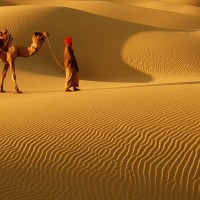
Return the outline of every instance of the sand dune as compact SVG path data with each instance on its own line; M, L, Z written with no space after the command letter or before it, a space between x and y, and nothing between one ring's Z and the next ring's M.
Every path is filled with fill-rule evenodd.
M182 5L199 6L200 6L200 4L198 0L110 0L108 1L123 3L132 5L139 4L148 5L146 4L153 6L161 4L163 5L165 4L167 8L168 3L170 3L172 7L177 4L177 5L181 7Z
M199 89L199 85L180 85L170 86L109 89L105 97L105 90L81 91L77 99L76 93L69 96L59 92L23 95L17 99L10 94L8 98L16 108L14 112L7 113L11 108L4 107L4 119L1 123L1 189L1 199L15 199L14 197L25 199L129 199L196 199L199 193L199 178L198 174L199 162L199 121L200 113L196 106L200 97L195 91ZM190 94L185 94L186 90L190 90ZM18 104L22 102L27 102L22 106ZM173 96L178 93L175 101ZM90 118L84 117L89 114ZM98 96L98 100L93 96Z
M114 2L135 6L146 8L154 9L154 11L159 10L171 12L178 13L180 13L194 15L200 16L199 15L200 8L198 6L200 5L198 1L192 2L196 4L192 4L188 3L187 4L180 1L176 3L176 1L166 1L148 0L124 0L126 1L115 0ZM197 6L192 6L195 5Z
M200 2L197 0L174 0L176 1L168 0L164 0L167 2L176 3L181 4L185 4L195 6L200 6Z
M31 36L34 31L49 31L50 37L35 56L27 58L17 58L16 64L17 81L20 89L24 91L22 95L13 94L14 88L8 71L4 87L7 92L0 95L1 102L0 121L0 199L5 200L47 200L145 200L195 200L200 198L199 177L200 164L199 160L200 146L200 108L199 104L200 94L200 30L199 1L195 0L166 1L144 0L89 1L45 0L41 1L9 0L2 0L0 4L0 29L7 28L13 36L15 44L27 46L31 43ZM63 65L64 37L71 36L80 68L80 92L64 93L65 72L59 67L52 54L50 47L61 65ZM2 69L4 64L0 63Z

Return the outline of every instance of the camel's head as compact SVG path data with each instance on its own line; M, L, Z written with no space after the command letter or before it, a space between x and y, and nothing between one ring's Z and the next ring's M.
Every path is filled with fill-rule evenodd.
M49 33L47 32L34 32L33 36L32 37L33 42L37 42L38 44L38 41L41 45L45 40L45 37L46 39L49 35Z

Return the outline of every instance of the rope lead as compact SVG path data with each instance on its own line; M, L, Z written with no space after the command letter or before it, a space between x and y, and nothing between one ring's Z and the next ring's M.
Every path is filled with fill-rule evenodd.
M64 70L65 70L65 68L61 66L56 57L54 53L49 40L47 36L46 37L47 40L52 54L59 67Z

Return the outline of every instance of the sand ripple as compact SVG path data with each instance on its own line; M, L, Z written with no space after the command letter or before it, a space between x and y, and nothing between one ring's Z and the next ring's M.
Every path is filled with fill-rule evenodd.
M143 0L144 5L135 6L130 1L126 1L127 5L114 2L98 1L90 1L84 2L59 0L52 3L44 1L41 7L39 0L29 1L4 0L0 3L1 17L0 26L9 28L19 42L25 42L30 40L29 35L38 29L50 32L50 37L55 51L61 60L63 53L63 38L66 34L71 34L75 41L75 47L80 63L81 86L82 91L68 94L64 93L64 72L56 71L55 63L50 53L47 44L28 64L19 60L18 71L19 83L28 91L21 95L14 95L9 92L1 95L0 123L0 200L123 200L195 200L200 199L200 112L199 99L200 55L199 30L199 9L188 5L183 7L177 3L171 8L170 0L153 4ZM194 5L199 5L198 1L194 0ZM189 4L189 0L184 1ZM180 8L179 12L175 11Z
M115 91L108 93L107 97L99 96L101 100L95 103L91 98L82 101L81 105L75 108L71 107L70 98L68 103L67 110L63 109L66 103L56 108L56 112L44 109L44 113L36 118L33 113L15 121L15 125L1 126L1 138L0 171L1 199L43 199L47 197L51 199L165 199L186 199L196 200L199 196L199 153L200 113L194 104L189 105L190 98L198 100L199 96L194 93L185 97L184 103L178 97L176 101L167 97L171 93L165 92L158 92L158 100L149 100L148 92L142 97L136 94L141 90L119 89L125 96L117 95ZM153 109L156 102L157 109ZM104 104L99 105L103 100ZM89 119L83 116L90 116Z

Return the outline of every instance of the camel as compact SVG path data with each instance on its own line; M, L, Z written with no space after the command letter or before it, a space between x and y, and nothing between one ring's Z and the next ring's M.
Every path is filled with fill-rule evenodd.
M32 43L29 47L17 46L12 43L13 39L11 35L10 34L10 39L7 51L4 51L0 50L0 61L5 62L4 68L2 74L0 86L0 92L5 92L4 87L4 81L9 67L10 67L12 78L15 88L16 93L22 93L19 89L17 85L16 79L15 66L15 59L18 57L29 57L33 55L38 52L42 45L45 40L45 38L49 36L49 33L47 32L34 32L32 36Z

